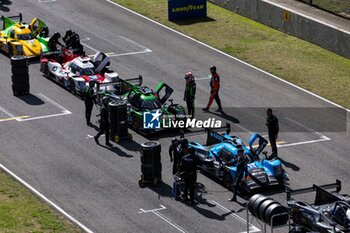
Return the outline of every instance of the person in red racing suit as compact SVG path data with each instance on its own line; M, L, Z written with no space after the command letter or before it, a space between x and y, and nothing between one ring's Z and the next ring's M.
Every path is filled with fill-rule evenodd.
M214 99L215 99L216 102L218 106L218 110L217 108L216 112L222 112L221 99L220 101L219 95L220 81L220 77L216 71L216 67L215 66L211 66L210 69L211 74L212 74L210 82L210 86L211 88L209 101L207 105L207 107L202 109L204 111L209 111L209 109Z

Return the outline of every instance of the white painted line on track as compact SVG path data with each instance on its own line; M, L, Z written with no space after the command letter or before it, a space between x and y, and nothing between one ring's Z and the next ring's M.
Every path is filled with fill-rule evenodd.
M296 122L298 121L292 119L288 117L285 118L293 122L306 129L321 137L322 138L326 139L331 140L331 139L320 133L310 128L299 122Z
M234 213L231 213L230 216L231 216L237 220L244 224L247 224L247 221L238 215ZM231 212L231 210L230 210L217 202L213 200L208 201L222 209L223 210L229 212ZM254 232L260 232L261 230L257 227L251 224L250 224L249 228L249 232L253 233ZM245 233L243 232L245 231L241 232L239 233Z
M298 15L300 15L308 19L310 19L321 24L323 24L327 26L338 30L343 32L347 34L350 34L350 32L345 30L338 27L325 22L308 15L298 12L292 9L274 2L268 1L268 3L276 6L283 9L287 9L288 11Z
M81 41L79 42L90 41L90 39L91 38L87 37L79 40Z
M278 148L287 147L301 145L314 143L326 141L330 141L332 139L326 138L322 138L320 139L313 140L307 141L298 142L294 143L286 144L278 145L277 143L277 146Z
M43 94L41 93L37 94L39 95L56 107L60 109L62 111L61 113L48 115L35 117L23 118L17 118L15 119L19 122L29 121L34 120L47 118L60 116L72 114L72 112L71 112L60 105Z
M152 212L156 215L165 221L178 230L183 233L186 233L186 231L178 225L173 222L167 218L163 215L158 212L154 211L156 212Z
M6 167L0 163L0 168L7 172L10 175L19 182L23 185L40 198L52 206L58 211L66 217L71 221L77 225L86 232L89 233L93 233L93 231L91 230L76 219L73 217L60 207L38 191L33 187L29 185L29 184L19 177L14 173Z
M158 211L167 209L166 208L166 207L162 205L159 206L162 208L158 208L149 210L145 210L141 208L140 207L140 212L138 213L146 213Z
M90 46L85 43L81 42L81 44L90 49L96 53L99 52L98 50Z
M196 81L207 80L207 79L211 79L211 76L206 76L208 77L195 78Z
M120 36L118 37L130 43L138 46L144 49L145 50L150 50L151 52L151 50L144 46L128 38L124 36Z
M152 50L146 49L146 50L135 52L124 53L118 54L112 53L114 54L109 54L108 57L116 57L123 56L132 55L146 53L152 52Z
M121 5L112 1L113 0L106 0L106 1L127 11L139 16L140 17L156 24L160 26L178 34L186 38L196 42L219 53L230 58L250 67L267 75L296 88L313 96L326 102L350 112L350 109L348 109L327 99L307 90L276 76L248 63L241 60L224 52L217 49L209 45L195 39L176 30L162 24L158 22L140 14Z
M15 117L14 114L12 114L8 111L2 107L0 105L0 110L4 112L4 113L8 115L12 118L16 119L16 115Z
M149 210L145 210L141 208L140 207L140 212L137 213L152 213L156 215L172 226L178 230L183 233L187 233L186 232L183 228L172 221L163 215L158 212L158 211L165 210L166 208L165 206L161 205L159 206L162 208L158 208Z
M56 0L38 0L39 3L45 3L56 2Z
M41 93L37 94L41 96L55 106L62 110L62 112L70 114L72 113L60 105L49 98L43 94Z

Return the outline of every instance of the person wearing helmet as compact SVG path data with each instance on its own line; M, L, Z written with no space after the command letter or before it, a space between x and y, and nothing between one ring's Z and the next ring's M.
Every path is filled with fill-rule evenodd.
M214 99L215 99L216 102L218 106L218 110L217 108L216 112L222 112L221 99L220 101L219 95L220 81L220 77L216 71L216 67L215 66L211 66L210 69L211 75L210 86L211 88L209 101L207 105L207 107L202 109L204 111L209 111L209 109Z
M194 104L196 91L196 85L194 77L192 73L193 72L187 72L184 78L186 81L185 91L184 94L184 99L182 100L186 101L188 111L188 115L192 116L191 117L191 119L193 119L195 112L195 108Z
M245 179L248 175L248 170L247 166L248 162L248 159L244 153L244 149L243 149L242 145L238 145L237 148L237 157L238 155L237 162L237 167L235 175L235 181L233 185L233 197L228 201L237 201L236 195L237 197L237 191L239 187L240 183L245 176Z
M109 141L109 114L108 105L109 101L108 97L104 97L102 100L102 107L99 115L97 115L101 117L99 123L100 121L100 130L96 136L94 136L94 138L97 144L99 144L99 137L103 134L105 134L105 138L106 142L105 145L112 147L112 145Z
M95 84L96 83L92 80L90 80L89 83L89 85L84 88L83 93L83 97L85 105L85 114L86 122L88 126L92 126L91 119L91 115L93 107L93 104L96 103L96 97L94 88Z
M61 36L59 32L55 32L51 37L48 42L48 47L50 51L56 51L58 50L57 45L61 45L59 46L64 47L62 43L60 43L59 38L60 40Z

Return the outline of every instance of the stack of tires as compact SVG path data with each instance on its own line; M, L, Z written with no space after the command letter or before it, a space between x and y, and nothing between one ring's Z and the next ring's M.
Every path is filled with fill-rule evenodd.
M15 57L11 57L12 81L12 87L13 93L15 96L20 95L28 95L29 93L30 88L29 79L29 74L28 61L27 57L23 56L13 56Z
M150 183L154 185L159 185L162 179L161 170L162 172L161 155L161 146L159 142L154 141L150 141L142 144L141 145L140 157L141 161L141 173L142 171L141 177L139 180L139 187L143 187L145 183Z
M250 213L257 218L272 226L280 226L286 224L288 220L288 212L286 207L282 206L279 202L275 201L271 198L264 196L260 194L255 194L257 195L252 196L249 201L247 206Z
M122 138L127 138L131 139L131 134L128 133L127 111L127 105L126 101L120 100L116 100L118 101L113 101L109 103L109 111L110 131L110 135L112 140L118 143Z

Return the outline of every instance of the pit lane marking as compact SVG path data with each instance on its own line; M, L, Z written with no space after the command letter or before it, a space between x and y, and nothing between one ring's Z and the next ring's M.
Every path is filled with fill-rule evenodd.
M0 122L8 121L13 120L27 118L31 117L26 115L25 115L23 116L19 116L8 118L4 118L0 119Z
M49 102L53 105L60 109L62 111L61 113L48 115L35 117L25 118L21 119L23 118L15 119L20 122L34 120L40 119L53 117L65 115L72 114L72 112L71 112L60 105L43 94L42 93L38 93L38 95L45 99L45 100Z
M56 0L38 0L39 3L43 3L56 2Z
M247 221L238 215L234 213L231 213L230 216L231 216L237 220L244 224L247 224ZM223 210L229 212L231 212L231 210L230 210L219 203L213 200L208 201L222 209ZM249 228L249 232L252 233L256 232L260 232L261 230L257 227L252 224L250 224ZM247 231L242 231L244 232L240 232L240 233L244 233Z
M166 208L165 206L161 205L159 206L162 208L153 209L149 210L145 210L141 208L140 207L140 211L137 213L152 213L159 217L166 222L178 230L183 233L187 233L183 228L172 221L157 211L165 210Z
M291 121L296 124L310 131L314 134L315 134L320 138L318 139L306 141L303 141L299 142L286 144L282 145L277 145L278 148L293 146L309 144L314 143L326 141L330 141L332 139L308 127L303 124L292 119L288 117L285 118L290 121Z

